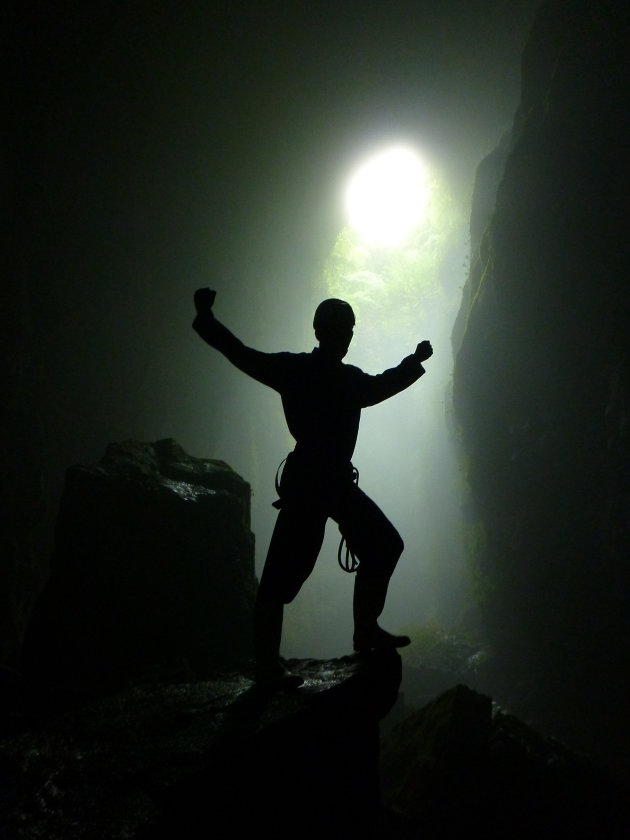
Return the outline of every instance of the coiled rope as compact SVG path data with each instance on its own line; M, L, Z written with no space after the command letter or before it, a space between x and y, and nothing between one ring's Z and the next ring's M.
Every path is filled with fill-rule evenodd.
M339 565L345 572L352 573L356 572L359 566L359 561L355 554L347 542L346 538L342 535L338 550L338 561ZM353 466L352 482L358 486L359 480L359 472L357 468ZM344 552L344 544L345 546L345 555Z

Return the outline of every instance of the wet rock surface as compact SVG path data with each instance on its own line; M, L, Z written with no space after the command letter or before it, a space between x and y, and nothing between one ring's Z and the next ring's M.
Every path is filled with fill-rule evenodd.
M248 669L217 674L214 679L199 682L138 685L100 700L50 715L46 707L35 704L22 719L22 731L0 741L0 767L4 783L0 791L0 837L108 840L206 837L219 831L238 836L250 831L278 836L352 836L352 831L372 832L381 821L378 779L379 723L395 701L402 673L399 655L393 652L367 657L352 656L330 661L290 661L290 667L305 678L304 687L294 693L263 693L256 688Z
M104 698L54 712L32 695L16 714L20 726L0 740L0 837L30 840L167 840L223 836L427 838L431 840L480 833L490 840L537 837L619 838L627 836L629 789L603 769L528 726L484 695L458 683L387 729L386 723L401 684L401 659L395 652L328 660L292 660L287 663L306 683L293 693L259 691L248 668L218 673L203 681L139 684Z

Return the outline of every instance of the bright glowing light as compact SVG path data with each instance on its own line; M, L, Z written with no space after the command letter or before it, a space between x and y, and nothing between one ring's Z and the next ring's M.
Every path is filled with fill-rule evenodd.
M387 246L400 245L411 231L423 220L428 200L427 170L419 156L410 147L398 146L386 150L367 160L350 179L346 194L346 205L350 224L366 242Z

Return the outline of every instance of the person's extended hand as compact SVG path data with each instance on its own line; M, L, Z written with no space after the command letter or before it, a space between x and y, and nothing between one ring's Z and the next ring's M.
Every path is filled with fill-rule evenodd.
M421 362L425 361L433 355L433 349L430 342L428 340L424 340L418 344L414 353L417 359Z
M216 292L206 287L204 288L197 289L194 294L194 302L198 315L202 315L207 316L212 314L212 308L216 296Z

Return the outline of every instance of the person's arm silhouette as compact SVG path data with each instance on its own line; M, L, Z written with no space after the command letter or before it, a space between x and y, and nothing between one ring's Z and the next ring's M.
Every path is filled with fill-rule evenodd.
M193 328L205 342L220 352L239 369L256 380L279 391L285 378L289 354L281 353L265 353L246 346L215 317L213 310L216 292L208 288L201 288L194 293L196 316L192 324Z
M413 355L417 358L419 362L425 361L433 355L433 350L431 344L428 340L424 340L418 344L415 351Z
M196 291L194 295L194 302L198 317L204 319L214 319L214 315L212 309L216 296L216 291L206 288L201 288Z
M414 353L406 357L396 366L376 375L360 372L357 380L358 398L359 404L364 407L371 406L390 398L404 390L420 378L425 372L422 362L426 361L434 353L429 341L425 340L418 344Z

